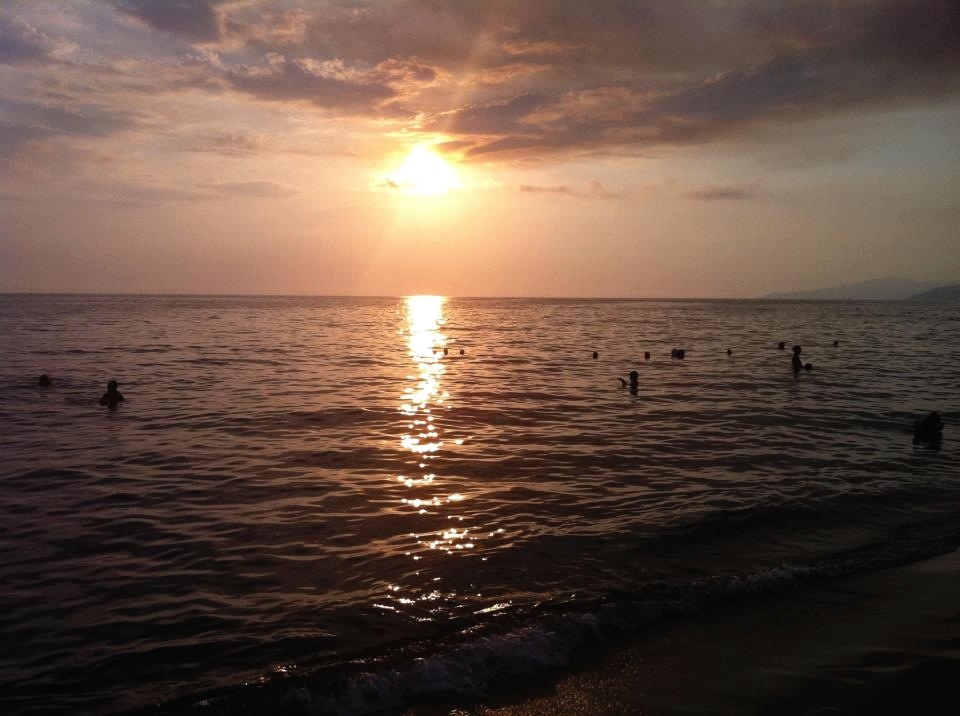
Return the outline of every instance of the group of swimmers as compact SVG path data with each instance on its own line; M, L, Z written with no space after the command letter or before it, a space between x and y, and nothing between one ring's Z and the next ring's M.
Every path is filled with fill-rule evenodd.
M914 422L914 443L938 444L942 438L943 422L939 413L935 411ZM118 389L118 381L110 380L107 385L107 390L100 398L99 405L108 407L113 410L126 399ZM792 370L796 376L801 370L811 370L813 366L809 363L803 364L800 358L801 346L795 344L792 348L793 355L791 361ZM639 372L634 370L629 373L628 380L618 377L621 387L629 387L630 392L635 395L639 393ZM53 383L48 375L44 374L38 377L37 386L48 387ZM671 352L671 358L683 360L685 356L685 349L673 348ZM778 343L778 350L785 350L785 341ZM599 358L599 352L593 350L592 357L595 360ZM644 352L644 360L650 360L650 352ZM732 356L732 349L726 349L727 356ZM833 342L834 347L838 347L838 340ZM464 350L460 349L459 354L464 356ZM444 347L443 354L447 354L448 350Z
M792 350L793 354L791 362L792 370L796 376L802 370L812 370L813 366L811 362L805 364L801 361L800 356L802 349L800 345L793 345ZM638 375L637 371L632 371L629 375L629 385L632 392L636 392L638 385ZM685 358L685 349L679 348L672 348L670 352L671 358L681 360ZM778 343L778 350L784 350L786 345L783 340ZM618 378L622 387L627 387L628 382L622 378ZM644 360L650 360L650 351L644 352ZM595 360L599 358L599 353L593 350L592 357ZM732 356L732 350L728 348L726 351L727 356ZM835 340L832 346L837 347L840 343Z
M101 397L99 401L99 405L108 407L112 410L125 400L124 396L118 389L118 382L115 380L110 380L107 385L107 390ZM40 387L50 387L53 383L48 375L44 374L38 377L37 385Z
M913 426L914 432L914 442L935 445L940 444L944 424L939 413L934 410L926 416L915 421ZM803 370L812 370L812 363L803 363L800 358L802 347L795 344L792 348L791 368L795 376ZM628 380L620 377L616 378L623 389L629 387L630 392L635 395L639 392L639 372L634 370L629 373ZM671 352L671 358L678 359L685 359L685 349L673 348ZM778 343L778 350L785 350L786 343L782 341ZM594 350L592 356L593 360L599 359L599 353ZM644 352L644 360L650 360L650 352ZM726 349L727 356L732 356L732 349ZM840 342L834 339L833 346L838 347Z

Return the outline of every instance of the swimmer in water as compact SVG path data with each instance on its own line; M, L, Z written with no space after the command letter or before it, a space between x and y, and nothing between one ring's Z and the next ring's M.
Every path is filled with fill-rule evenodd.
M650 360L650 353L651 352L647 351L645 352L644 353L644 359L646 360Z
M635 395L638 391L639 381L639 374L636 370L630 372L629 377L629 388L631 393ZM627 381L618 377L622 387L627 387L628 385Z
M727 349L726 353L728 356L732 356L732 351L731 349Z
M108 382L107 389L99 401L99 405L107 406L111 409L115 409L119 403L125 400L123 394L118 391L118 384L116 380L112 380Z
M785 348L785 342L782 341L778 343L778 350L784 350Z
M49 387L51 384L51 380L48 375L44 374L39 376L38 380L37 385L41 387Z
M592 356L592 357L594 360L598 359L599 355L600 354L596 351L593 351Z
M938 412L934 411L923 418L917 419L914 423L914 443L919 443L938 444L942 438L943 422Z
M803 365L800 356L801 350L801 346L796 345L792 347L793 355L791 361L792 369L795 375L799 373L803 369Z

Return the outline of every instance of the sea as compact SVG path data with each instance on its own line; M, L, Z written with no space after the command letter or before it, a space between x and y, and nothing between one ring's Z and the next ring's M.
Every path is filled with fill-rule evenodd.
M747 300L614 300L410 297L2 295L0 309L0 709L5 714L311 713L332 715L398 713L425 699L478 698L508 681L564 671L578 652L732 600L750 599L950 552L960 544L960 307L909 302L806 302ZM942 442L914 443L913 422L937 410L945 423ZM126 399L114 409L97 404L112 379ZM795 343L813 368L793 374L789 355ZM632 370L640 374L636 392L621 384Z

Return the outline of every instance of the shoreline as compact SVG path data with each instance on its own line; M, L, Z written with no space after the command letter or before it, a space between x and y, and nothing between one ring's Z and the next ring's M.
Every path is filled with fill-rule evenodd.
M415 704L402 712L407 716L511 716L657 714L940 714L960 713L960 694L952 684L960 673L960 550L918 562L806 585L793 591L725 603L693 615L668 620L616 644L588 649L563 672L509 683L483 699L457 699Z

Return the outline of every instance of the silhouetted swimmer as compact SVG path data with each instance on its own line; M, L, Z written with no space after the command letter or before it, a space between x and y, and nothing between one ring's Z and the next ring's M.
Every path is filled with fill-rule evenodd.
M596 351L593 351L592 356L593 359L598 359L599 355L600 354Z
M465 350L464 349L460 349L459 351L459 355L463 356L465 354Z
M728 356L732 356L732 351L731 349L727 349L726 353Z
M650 360L650 352L648 351L646 352L644 352L644 359L646 360Z
M443 354L446 355L448 354L448 348L445 347L443 350Z
M786 342L782 341L778 343L778 350L785 350L785 343Z
M935 411L922 418L918 419L914 422L914 443L919 443L938 444L942 438L943 422L938 412Z
M839 341L838 340L834 340L833 343L833 347L838 347L839 343Z
M118 384L116 380L112 380L108 382L107 391L101 398L99 404L103 406L109 406L110 409L115 409L119 403L125 400L123 395L118 390Z
M671 351L671 357L677 359L685 359L685 349L673 348Z
M39 376L38 380L37 385L41 387L49 387L51 384L51 380L48 375L44 374Z
M639 374L636 370L630 372L629 377L629 388L631 393L635 394L638 392L639 382ZM622 387L627 387L628 385L627 381L618 377Z
M801 347L802 346L796 345L792 347L793 355L791 361L792 369L794 374L798 374L803 368L802 360L800 359Z

